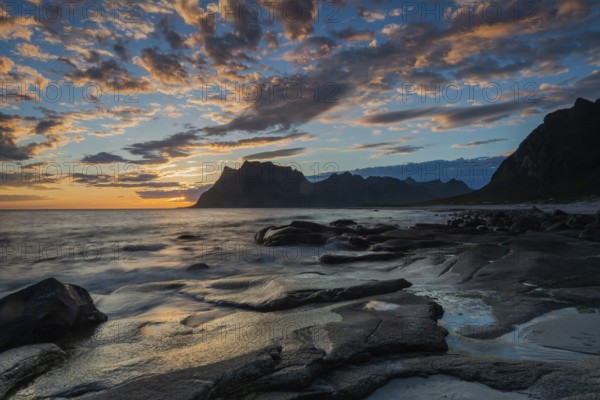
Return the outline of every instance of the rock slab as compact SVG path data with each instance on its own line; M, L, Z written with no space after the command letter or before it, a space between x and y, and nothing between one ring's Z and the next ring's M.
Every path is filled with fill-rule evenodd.
M19 387L29 382L65 360L66 354L57 345L46 343L21 347L9 350L0 354L0 399L7 398L8 395Z
M37 343L52 342L72 331L103 322L107 321L108 317L96 308L90 295L84 288L75 285L62 283L54 278L50 278L0 299L0 351L24 345Z

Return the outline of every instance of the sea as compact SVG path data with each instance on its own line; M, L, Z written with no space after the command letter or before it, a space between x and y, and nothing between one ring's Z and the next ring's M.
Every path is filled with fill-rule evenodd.
M125 285L190 278L187 267L203 262L210 268L195 274L196 278L210 279L240 274L261 273L280 274L300 263L314 262L325 248L310 246L293 246L281 248L262 247L254 242L254 234L263 227L285 225L295 220L303 220L326 224L337 219L353 219L362 224L388 223L404 229L419 222L444 222L451 212L408 209L256 209L184 209L150 210L100 210L0 211L0 296L48 277L52 277L82 286L92 293L110 293Z

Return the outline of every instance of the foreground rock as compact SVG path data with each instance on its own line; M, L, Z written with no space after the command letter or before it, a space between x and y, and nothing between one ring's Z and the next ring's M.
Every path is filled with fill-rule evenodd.
M288 349L284 346L272 346L242 357L202 367L187 369L139 379L107 391L82 397L86 399L106 400L145 399L199 400L216 398L276 400L297 399L362 399L391 381L416 377L449 376L464 382L477 382L489 388L509 394L514 393L514 398L527 398L551 400L597 399L599 384L597 380L597 369L600 364L600 358L574 364L556 364L528 361L502 361L482 359L463 355L422 355L418 356L390 355L348 362L336 368L323 368L322 352L308 344L303 346Z
M339 221L335 221L328 225L323 225L307 221L292 221L289 225L283 226L271 226L261 229L255 236L255 241L260 244L271 246L306 244L312 245L325 244L329 239L341 237L350 242L359 236L374 235L380 234L398 228L395 226L382 224L378 224L370 226L364 226L349 220L343 220Z
M337 366L349 361L363 361L372 355L381 355L398 353L437 352L445 352L448 348L445 339L448 333L445 329L437 325L437 320L443 316L443 309L435 303L405 292L399 292L393 294L375 297L368 301L355 303L337 308L332 311L342 316L342 322L329 323L324 327L330 344L325 360Z
M311 289L282 292L276 289L277 296L267 292L270 288L275 290L277 286L271 285L272 281L258 281L245 292L237 293L233 297L219 296L207 296L203 298L204 301L224 306L228 306L264 312L290 309L310 304L323 303L333 303L367 297L381 294L390 293L410 287L411 283L402 278L388 281L375 281L345 288L319 289Z
M13 349L0 353L0 399L5 398L22 385L26 384L65 360L66 354L57 346L53 344L36 344Z
M36 343L52 342L73 331L106 321L108 317L95 307L92 298L86 290L78 286L64 283L52 278L43 281L0 299L0 351L19 346Z
M515 325L525 323L533 318L557 309L581 306L595 308L600 307L600 264L597 257L600 252L599 233L600 212L595 214L569 214L560 210L548 213L534 207L524 210L470 210L457 214L445 224L418 224L406 230L390 225L363 227L353 220L339 220L326 225L297 221L287 227L275 228L275 232L285 232L288 228L305 230L304 234L327 235L319 260L322 265L342 265L352 267L351 263L381 262L392 269L418 258L436 254L448 263L443 270L437 272L440 279L449 279L465 291L472 291L491 308L495 322L469 330L465 336L480 338L495 338L513 330ZM257 233L256 241L265 245L277 245L265 239L265 233L274 232L271 227ZM285 244L308 244L308 241L297 242L298 236L283 234Z
M335 307L332 312L340 315L340 321L299 329L282 338L278 338L275 344L239 357L205 366L185 369L149 377L143 377L101 393L86 395L85 399L208 399L221 398L234 399L253 398L266 393L279 399L278 390L293 390L299 396L331 371L345 367L355 362L366 362L379 355L406 354L421 352L428 354L445 352L447 348L445 337L447 332L435 322L443 313L437 304L409 293L400 291L395 293L376 296ZM321 391L328 398L333 394L329 391Z
M240 275L201 280L194 279L138 285L137 293L149 293L148 285L161 286L158 296L171 299L167 308L113 326L128 335L79 348L68 362L14 394L17 400L34 398L163 399L361 399L392 381L410 384L412 379L435 376L464 384L464 388L486 385L482 393L504 392L502 399L529 396L534 399L593 398L600 390L598 376L599 356L581 364L548 362L555 356L549 348L559 343L565 351L586 352L585 358L598 353L595 330L599 318L567 313L552 322L533 323L531 340L545 348L538 358L547 362L510 360L511 354L473 350L487 347L492 342L482 339L459 349L460 354L446 354L446 330L437 324L443 313L441 307L427 298L400 290L409 284L401 276L415 283L412 291L428 296L446 307L448 314L443 323L452 334L448 342L461 336L496 337L548 311L573 306L600 308L599 244L581 235L595 216L576 216L533 209L515 212L470 211L456 216L462 222L443 224L418 224L408 230L389 225L360 226L356 221L339 220L327 225L298 221L285 227L265 228L256 237L262 242L270 229L287 243L294 243L299 234L326 235L326 250L343 243L345 255L351 257L365 254L407 256L400 263L397 259L338 267L316 264L315 259L290 262L282 273L253 271ZM563 222L563 228L547 231L542 226L556 218ZM469 331L463 328L492 320L493 324ZM112 322L101 327L109 333ZM566 322L570 328L556 332ZM578 337L587 331L593 333L582 339ZM547 332L534 332L540 326ZM449 387L445 395L455 394ZM52 384L60 377L60 385Z
M447 222L450 228L465 230L470 228L482 231L493 231L508 232L518 234L530 231L542 231L577 230L588 229L591 231L597 226L598 220L597 216L584 214L568 214L560 210L550 213L546 213L534 207L528 210L497 211L493 210L488 211L482 210L477 210L464 212Z

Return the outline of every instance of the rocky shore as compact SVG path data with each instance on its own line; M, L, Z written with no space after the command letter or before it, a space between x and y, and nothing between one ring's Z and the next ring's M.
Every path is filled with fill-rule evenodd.
M367 225L348 219L324 224L296 220L285 226L268 226L256 232L255 241L262 246L319 248L319 257L311 265L298 265L299 273L231 276L207 280L191 279L136 285L121 290L124 299L154 293L172 300L168 312L129 318L125 327L100 312L84 289L50 279L1 299L0 398L165 399L333 399L394 398L426 378L422 387L443 387L445 395L458 397L458 390L472 390L485 398L592 399L600 390L600 338L597 331L600 302L600 212L594 215L574 215L557 210L549 213L534 208L524 211L461 211L444 224L418 224L403 228L390 223ZM529 342L520 345L578 360L569 362L513 356L458 347L456 340L469 340L484 349L491 345L510 347L503 339L522 324L529 324ZM461 303L475 303L490 315L470 325L460 318L475 318ZM580 312L559 314L553 319L537 320L554 312L574 309ZM362 268L365 275L348 277L348 268Z

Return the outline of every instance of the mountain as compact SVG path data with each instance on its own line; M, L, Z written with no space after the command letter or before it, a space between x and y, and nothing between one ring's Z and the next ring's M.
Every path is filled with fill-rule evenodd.
M543 123L539 126L522 142L517 150L501 164L488 185L481 189L465 196L449 199L451 203L544 201L553 200L567 201L580 200L587 197L600 195L600 99L593 102L579 97L572 108L555 111L546 116Z
M420 182L410 179L403 181L389 177L372 177L366 178L346 172L341 174L334 174L321 182L312 183L301 173L289 167L277 166L270 162L252 162L246 161L239 169L225 168L222 174L213 187L201 195L195 207L206 208L277 207L345 207L399 205L426 201L468 193L472 191L465 183L453 179L446 183L440 181Z
M447 182L452 179L456 179L464 182L470 187L476 189L480 189L489 183L493 174L506 158L505 156L496 156L494 157L485 157L470 159L461 158L453 160L435 160L417 163L408 163L397 165L364 168L349 171L355 175L359 175L365 178L372 176L384 176L393 177L402 180L411 178L419 182L425 182L434 179L439 179L443 182Z

